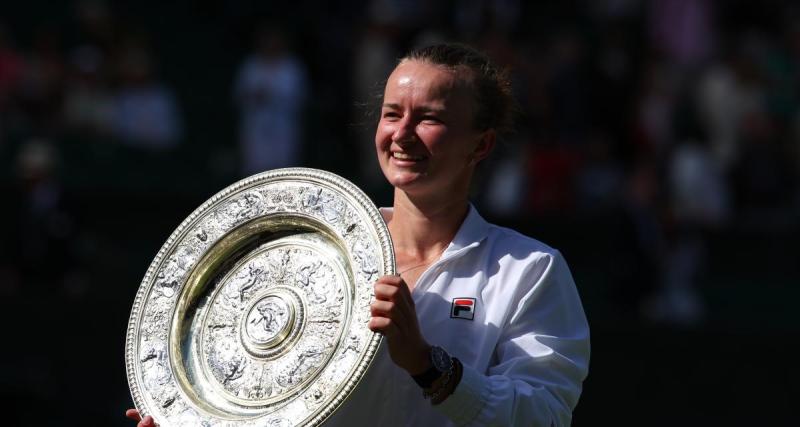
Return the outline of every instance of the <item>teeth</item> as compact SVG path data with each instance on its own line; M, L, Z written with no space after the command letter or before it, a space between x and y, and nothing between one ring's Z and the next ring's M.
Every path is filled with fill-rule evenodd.
M392 152L393 156L398 159L405 160L422 160L422 156L414 156L404 153L396 152Z

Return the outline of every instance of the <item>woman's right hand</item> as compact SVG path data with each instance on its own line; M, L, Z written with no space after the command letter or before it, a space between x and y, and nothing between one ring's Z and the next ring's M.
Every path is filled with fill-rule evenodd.
M157 426L154 421L152 417L148 415L142 419L137 409L127 409L125 415L129 418L135 421L138 421L137 427L155 427Z

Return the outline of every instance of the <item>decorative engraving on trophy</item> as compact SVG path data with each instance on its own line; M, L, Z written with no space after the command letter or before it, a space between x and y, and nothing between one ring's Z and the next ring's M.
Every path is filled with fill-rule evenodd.
M239 285L239 294L240 302L245 302L245 293L259 283L264 281L267 276L267 271L260 265L254 262L251 262L247 264L248 271L246 280Z
M170 395L172 396L167 396L161 403L161 407L163 408L167 408L172 405L175 401L177 397L177 395Z
M321 189L306 189L302 191L301 196L302 198L301 205L306 212L319 213L326 222L333 226L345 215L346 207L345 203L341 196L332 192Z
M295 386L299 384L306 378L307 374L314 370L314 368L318 367L324 355L324 350L317 345L311 345L297 355L295 361L291 364L289 369L280 373L275 381L280 385L287 388Z
M359 352L360 348L360 339L358 335L354 333L349 336L348 343L346 349L346 351L350 350L352 351Z
M173 266L168 266L158 272L157 279L156 295L170 298L175 294L175 291L178 286L178 278L175 277L175 270Z
M186 426L207 427L211 427L211 424L207 421L200 418L197 412L193 409L187 407L184 411L180 412L175 418L176 425L182 427Z
M288 274L291 269L291 257L288 250L280 250L275 254L270 254L268 259L269 271L269 279L272 284L283 284L286 280Z
M158 406L167 413L181 412L185 407L176 388L172 383L162 386L156 393L152 393L151 396Z
M224 366L225 374L222 382L225 384L238 379L242 377L245 369L245 363L244 359L237 358L230 361Z
M210 324L209 323L208 328L212 330L227 328L232 328L235 326L231 324Z
M247 374L248 383L243 386L240 394L241 394L252 400L262 400L271 397L273 393L273 380L269 370L263 364L253 369Z
M159 272L156 277L157 288L156 289L158 295L169 298L175 295L186 273L194 264L197 258L197 252L192 246L184 245L180 245L176 250L174 254L168 258L164 266Z
M159 352L156 348L151 345L146 345L148 346L143 346L140 352L141 356L140 362L143 363L159 358Z
M263 343L269 342L278 336L287 326L290 320L290 308L286 302L281 298L277 296L267 296L261 300L251 309L246 322L246 332L248 336L258 342Z
M359 240L353 244L352 249L353 255L361 272L367 275L367 280L371 281L378 271L377 258L370 244Z
M291 427L292 423L288 420L284 418L273 418L267 423L267 427Z
M195 237L202 242L206 242L208 239L208 234L205 229L201 228L198 228L195 233Z
M324 395L323 391L318 387L314 387L310 392L305 394L304 398L304 402L309 409L311 409L317 406L322 402Z
M285 211L296 209L295 197L293 193L296 190L292 188L278 187L277 188L264 191L264 195L267 202L265 208L267 212L279 210Z
M307 211L313 209L318 209L322 192L322 188L307 188L302 190L301 197L301 204Z
M237 220L237 221L249 219L261 213L262 197L258 192L252 191L244 194L230 201L225 208L226 213Z
M218 208L217 210L210 212L200 224L200 228L207 233L209 242L215 240L219 237L232 225L235 218L227 217L224 213L224 208Z
M145 386L149 391L156 391L164 385L170 382L171 378L171 372L167 362L166 351L152 347L148 350L148 354L143 358L142 363L146 370L144 371L143 378Z
M216 381L229 391L235 394L238 387L234 383L241 378L249 364L247 360L236 345L223 335L211 335L208 343L211 351L207 355L210 368Z
M175 270L180 272L180 276L184 274L194 265L197 260L198 256L196 248L190 245L181 245L176 250L174 254L170 259L171 262L175 264Z
M341 218L344 213L344 203L340 198L331 196L323 205L322 210L323 217L330 223L335 223Z
M165 304L160 304L155 301L163 301L163 298L151 298L152 303L148 307L145 316L145 321L142 326L141 331L141 338L146 341L153 339L165 340L167 337L167 333L163 325L167 318L166 313L169 307Z
M327 299L327 282L328 270L330 270L330 266L325 265L320 261L313 261L302 266L298 269L295 278L297 285L305 289L312 303L324 303Z
M339 324L342 311L342 306L331 303L320 306L320 310L315 310L313 317L309 318L308 322L328 325Z
M340 320L336 318L329 318L325 317L327 318L317 318L309 319L308 323L313 323L326 325L325 328L330 328L335 324L339 324Z
M296 274L296 282L301 286L306 287L310 285L313 285L316 279L314 277L321 266L323 262L319 261L311 261L313 262L302 265L298 270Z

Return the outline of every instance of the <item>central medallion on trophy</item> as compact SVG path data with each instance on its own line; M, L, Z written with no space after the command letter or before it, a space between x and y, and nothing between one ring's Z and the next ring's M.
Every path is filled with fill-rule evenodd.
M269 289L253 299L241 319L240 327L242 344L252 356L259 358L270 358L282 352L293 340L302 327L305 310L303 301L296 291L287 287L278 287Z
M246 323L245 330L248 337L256 343L271 347L284 338L294 316L294 309L278 296L267 296L258 301L251 309L246 319Z

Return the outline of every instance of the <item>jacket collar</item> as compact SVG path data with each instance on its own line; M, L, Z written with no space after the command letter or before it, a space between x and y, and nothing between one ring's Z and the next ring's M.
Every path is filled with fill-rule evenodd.
M477 246L488 236L490 224L482 218L473 205L470 203L468 213L452 241L442 256L454 254L463 250Z
M468 250L470 248L477 246L488 236L490 224L482 218L474 206L470 202L468 213L450 244L442 254L442 258ZM384 219L393 215L393 208L389 207L379 208Z

